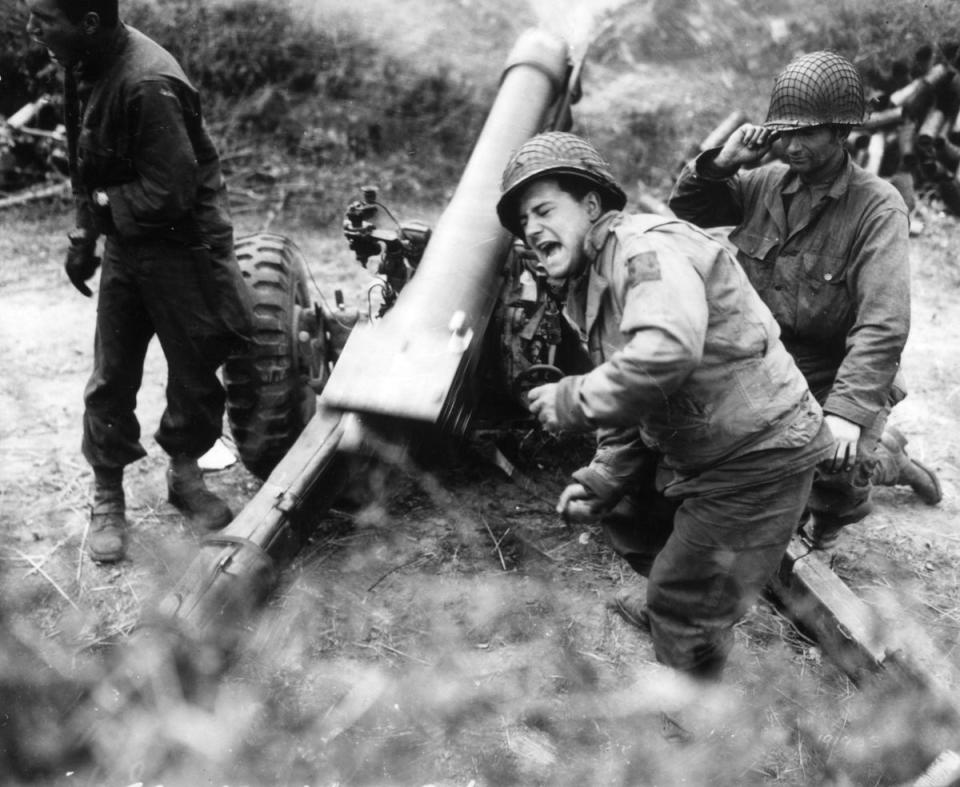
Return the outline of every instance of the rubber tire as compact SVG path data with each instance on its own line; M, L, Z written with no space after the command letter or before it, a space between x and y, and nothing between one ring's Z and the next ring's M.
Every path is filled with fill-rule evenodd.
M266 479L300 434L316 410L316 395L306 382L299 356L297 307L310 308L304 257L293 242L283 236L272 233L258 233L237 238L234 251L243 276L249 287L254 311L254 334L245 351L229 358L223 366L223 375L227 398L226 408L228 423L242 463L255 476Z

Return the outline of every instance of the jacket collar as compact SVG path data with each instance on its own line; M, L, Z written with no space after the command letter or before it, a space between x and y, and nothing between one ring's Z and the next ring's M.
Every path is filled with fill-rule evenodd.
M853 172L854 164L851 157L847 151L843 151L843 161L837 174L829 186L827 197L838 198L848 190ZM795 194L804 185L797 173L789 171L781 189L781 194Z
M604 214L593 224L584 241L584 248L590 262L594 262L602 250L610 234L619 224L624 214L620 211L609 211Z
M762 197L764 206L770 215L782 238L786 239L787 227L787 219L784 205L783 196L796 194L803 185L797 173L787 169L781 181L780 188L767 190ZM840 198L848 191L853 174L854 164L848 153L844 150L844 162L837 176L829 187L826 197L835 200Z
M584 241L584 250L588 261L581 273L570 281L568 290L567 307L568 312L575 322L580 325L588 337L599 314L604 294L609 287L609 283L596 263L613 231L624 217L621 211L609 211L599 218L591 227Z
M118 22L116 28L111 32L104 45L89 53L82 58L76 68L76 74L79 81L88 83L97 80L108 70L125 47L130 36L129 30L122 22Z

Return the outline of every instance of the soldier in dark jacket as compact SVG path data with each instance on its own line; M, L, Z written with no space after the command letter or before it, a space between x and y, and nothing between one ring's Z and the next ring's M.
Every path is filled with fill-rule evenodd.
M894 428L884 429L891 407L905 395L898 367L909 329L910 312L907 208L893 185L854 165L843 145L849 129L863 121L865 105L861 77L850 62L832 52L815 52L796 59L776 78L767 119L762 126L743 124L721 148L704 152L682 172L669 202L676 215L704 227L736 225L729 237L750 280L778 321L784 341L825 412L825 419L835 438L835 454L819 470L809 504L811 521L806 530L815 547L832 546L843 526L862 520L869 513L871 484L909 484L926 503L935 504L942 497L935 473L904 453L905 438ZM741 170L741 166L759 162L779 135L788 162Z
M100 237L103 241L93 371L86 388L82 450L95 475L88 545L93 559L113 563L125 555L127 525L122 480L124 467L144 456L135 408L148 342L157 335L168 365L166 406L155 437L171 458L167 476L169 499L199 528L218 529L233 518L227 505L206 488L197 461L221 435L225 395L215 372L238 342L249 336L252 318L249 298L233 254L233 234L218 155L204 127L198 95L174 58L155 42L119 21L117 0L26 0L29 32L65 69L65 115L76 216L65 265L68 278L81 293L91 296L87 282L101 265L96 249Z

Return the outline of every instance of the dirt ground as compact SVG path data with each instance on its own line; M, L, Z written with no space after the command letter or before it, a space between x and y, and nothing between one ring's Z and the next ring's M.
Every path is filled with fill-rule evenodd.
M92 738L96 767L60 778L64 784L124 784L145 776L169 784L195 784L198 771L230 784L560 784L587 783L688 784L841 784L839 773L853 774L854 783L896 784L946 745L921 724L892 730L881 700L860 691L767 604L760 604L738 628L738 643L724 687L693 702L687 688L656 668L648 641L607 610L603 601L617 588L636 581L592 529L563 525L552 513L552 500L589 446L521 430L500 437L531 484L515 484L479 455L486 441L472 441L421 459L422 467L374 475L364 504L350 515L337 511L317 522L310 542L292 562L238 655L198 708L176 675L150 690L117 690L114 705L97 703ZM83 388L89 369L96 302L74 292L60 269L65 209L5 215L0 249L0 344L7 368L0 389L1 566L5 611L18 639L64 675L90 674L130 649L131 632L182 574L197 549L198 539L164 498L164 457L150 436L163 405L164 363L153 347L138 405L149 457L128 470L126 485L132 529L129 559L114 567L96 566L83 555L90 477L79 451ZM960 231L955 220L928 209L913 248L913 329L904 362L911 393L892 418L910 438L909 450L938 472L945 492L940 506L926 507L906 489L879 490L876 513L844 537L830 559L836 572L862 596L893 596L900 610L955 663L959 620L957 505L960 274L951 252ZM303 246L315 277L359 295L365 280L335 231L280 226ZM676 708L709 733L680 760L665 753L657 728L660 708ZM208 477L239 511L260 483L237 464ZM644 763L640 781L629 763Z

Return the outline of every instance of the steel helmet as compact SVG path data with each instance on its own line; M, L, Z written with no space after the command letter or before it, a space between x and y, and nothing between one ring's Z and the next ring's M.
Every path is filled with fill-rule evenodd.
M609 165L591 144L574 134L563 132L545 132L531 138L512 154L505 168L502 178L500 199L497 205L497 213L502 225L516 235L523 236L517 212L517 202L523 188L537 178L547 175L571 175L580 177L592 184L602 194L605 207L616 210L623 209L627 200L626 195L614 178Z
M800 56L793 60L776 78L764 127L774 131L782 131L829 124L854 126L864 122L866 106L861 76L852 63L838 54L827 51L819 51Z

